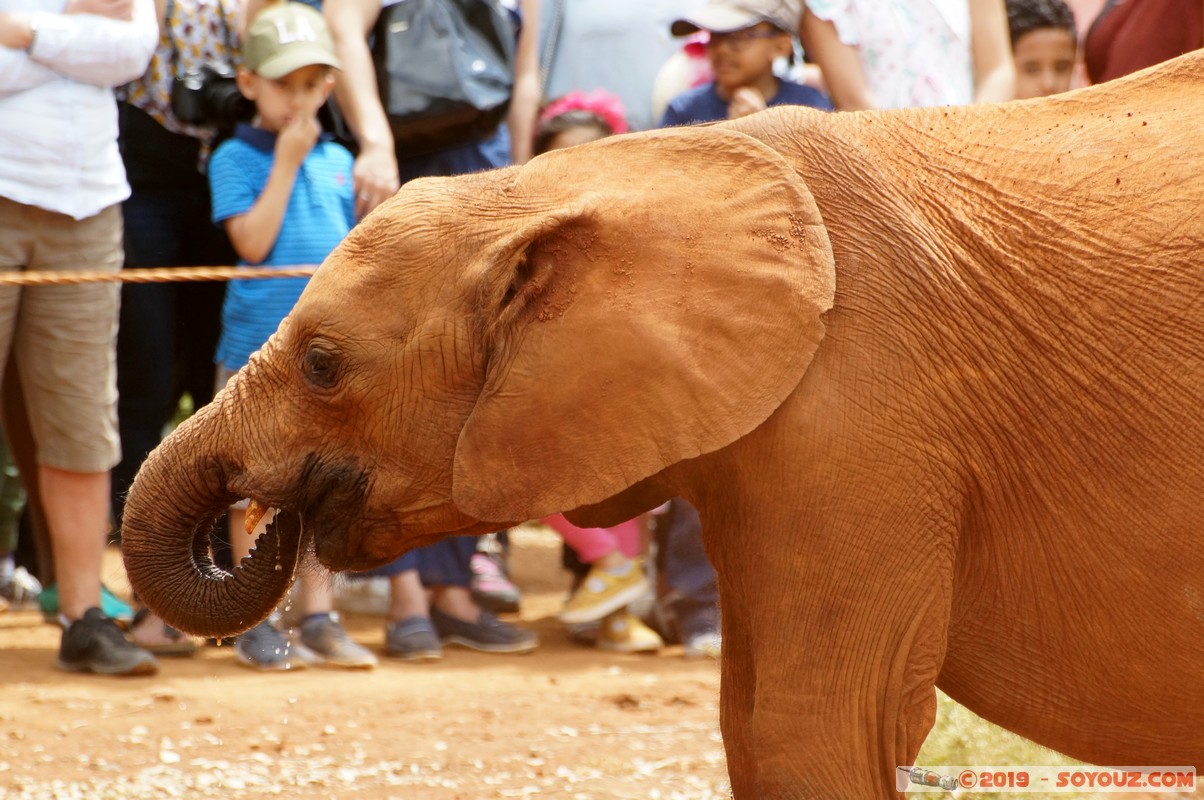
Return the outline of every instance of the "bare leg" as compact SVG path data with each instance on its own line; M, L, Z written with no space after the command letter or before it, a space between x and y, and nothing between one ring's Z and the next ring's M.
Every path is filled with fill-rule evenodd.
M301 611L305 615L329 613L333 612L333 576L328 572L309 569L301 571L300 582Z
M88 608L100 606L102 561L109 522L109 472L84 473L68 471L45 465L38 465L39 486L53 548L61 613L69 620L79 620Z
M429 608L427 596L416 569L410 569L389 577L389 598L388 619L395 621L401 621L414 617L429 617Z
M246 510L239 508L230 508L227 515L228 523L228 530L232 562L236 567L242 559L249 555L255 538L265 523L261 521L254 534L249 535L245 529Z
M443 586L432 588L432 604L444 613L462 620L475 623L480 619L481 609L472 599L470 589L466 587L454 586Z

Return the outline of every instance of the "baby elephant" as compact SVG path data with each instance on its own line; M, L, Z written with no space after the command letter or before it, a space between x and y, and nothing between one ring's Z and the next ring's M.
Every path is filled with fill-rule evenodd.
M699 508L723 601L722 728L734 793L740 800L895 797L896 766L912 764L934 718L936 685L985 718L1078 759L1101 764L1204 765L1204 408L1204 161L1198 136L1204 112L1204 53L1120 81L1048 99L982 107L832 114L787 107L716 125L614 137L483 175L412 182L360 224L322 266L279 331L217 398L174 432L145 463L125 507L123 543L132 586L167 623L197 634L228 635L257 623L283 595L302 547L333 570L369 568L446 535L480 533L563 510L578 524L611 524L679 495ZM253 557L228 575L214 567L205 542L209 523L239 497L279 511Z

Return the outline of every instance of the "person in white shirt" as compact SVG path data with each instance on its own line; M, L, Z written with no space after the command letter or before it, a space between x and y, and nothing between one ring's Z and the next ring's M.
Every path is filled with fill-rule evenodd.
M805 0L799 31L804 50L820 69L837 110L946 106L1008 101L1014 98L1015 76L1004 0L895 0L887 4L868 0Z
M0 0L0 271L51 270L120 270L122 261L121 201L130 194L117 143L117 112L113 89L143 74L159 39L154 0L68 0L65 7L61 0ZM36 449L37 479L53 550L63 633L57 664L62 669L110 674L149 674L158 670L154 656L127 641L118 626L101 611L101 561L109 523L109 473L120 457L116 423L115 347L119 294L116 282L54 286L0 287L0 359L15 355Z

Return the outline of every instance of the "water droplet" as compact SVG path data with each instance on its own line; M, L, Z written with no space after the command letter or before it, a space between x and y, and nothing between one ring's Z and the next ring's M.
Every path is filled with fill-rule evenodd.
M281 564L277 563L276 565L275 563L274 570L277 571L282 571L282 567Z

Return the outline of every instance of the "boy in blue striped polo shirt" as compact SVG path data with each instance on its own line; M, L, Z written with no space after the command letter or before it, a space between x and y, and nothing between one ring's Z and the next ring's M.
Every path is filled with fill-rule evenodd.
M340 67L322 14L298 2L268 5L249 25L237 82L241 93L256 105L253 123L238 125L234 137L216 148L209 166L214 222L224 226L243 266L284 266L320 263L355 224L351 153L321 133L317 115L334 86L333 70ZM296 669L316 660L344 668L371 668L377 661L372 653L349 639L332 610L333 590L328 578L307 572L301 577L301 645L291 645L269 619L238 637L234 650L239 663L263 670ZM298 299L307 281L303 278L231 281L225 296L217 355L219 388L269 339ZM246 510L235 508L229 513L232 548L236 564L250 550L251 538L242 533Z

